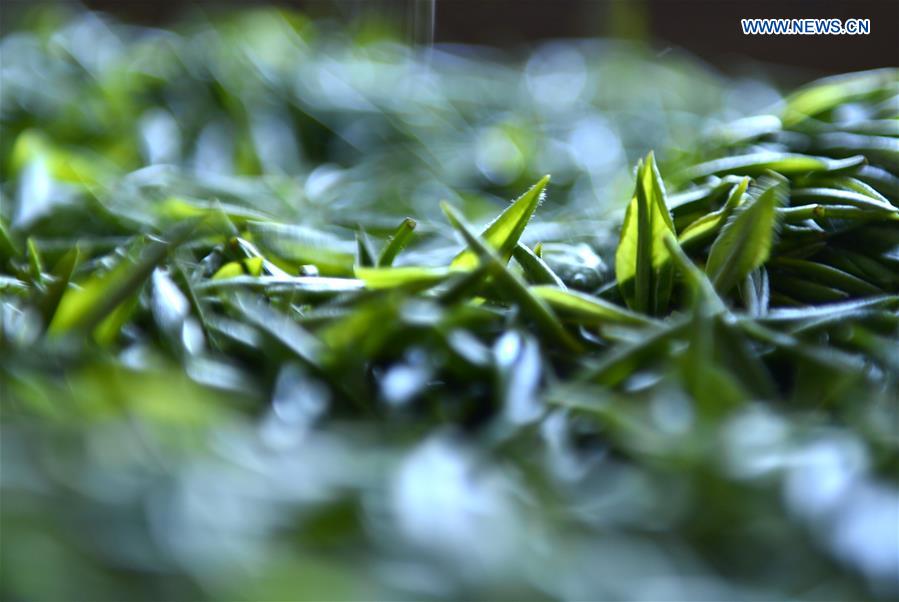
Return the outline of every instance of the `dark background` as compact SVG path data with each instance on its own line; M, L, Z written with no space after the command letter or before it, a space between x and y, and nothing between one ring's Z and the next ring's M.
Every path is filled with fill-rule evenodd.
M766 0L749 2L729 0L438 0L432 13L429 0L207 0L188 2L173 0L85 0L84 5L129 20L162 26L192 11L273 4L298 8L314 15L348 20L370 12L396 20L411 39L424 42L464 42L501 46L515 46L547 38L607 35L648 38L661 51L670 45L685 48L717 66L726 68L737 60L744 59L826 73L899 65L899 0ZM751 17L823 18L871 18L871 34L863 36L744 36L740 30L740 19ZM36 0L2 0L7 30L18 11L36 5Z

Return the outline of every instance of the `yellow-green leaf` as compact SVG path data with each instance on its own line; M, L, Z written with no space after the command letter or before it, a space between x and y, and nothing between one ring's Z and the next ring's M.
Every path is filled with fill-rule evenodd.
M814 116L831 109L837 105L859 99L879 92L896 81L899 76L899 69L889 68L856 73L833 76L813 82L794 93L787 98L783 122L788 125L795 125L810 116Z
M54 314L49 330L51 334L58 335L75 330L92 331L114 313L119 306L134 307L126 302L135 299L146 279L152 271L165 257L170 247L168 243L156 240L134 251L104 274L92 277L78 287L68 288L64 293ZM109 340L111 335L106 328L102 338Z
M635 192L626 210L621 237L616 253L616 278L623 297L630 308L640 313L661 314L667 307L671 292L672 280L670 254L664 243L664 234L676 232L667 207L664 185L654 161L653 153L649 153L645 161L638 165Z
M535 296L547 302L551 307L562 315L570 317L579 323L598 324L616 323L621 324L646 324L652 321L647 318L632 312L607 301L582 292L562 289L558 287L549 285L539 285L529 287L530 292Z
M837 159L793 153L763 151L744 155L730 156L695 165L682 172L679 177L687 182L716 175L734 174L756 176L771 171L790 176L814 172L831 173L855 172L867 162L863 155L856 155L841 159Z
M542 198L544 190L550 179L548 174L516 200L512 204L487 226L480 236L485 241L494 249L503 261L508 262L521 235ZM471 269L478 265L477 255L469 248L456 255L450 267L457 269Z
M355 271L356 277L364 281L367 288L374 289L390 288L410 284L435 284L444 280L452 273L448 268L440 267L407 266L399 267L368 267L356 266Z
M682 231L678 239L680 245L689 247L705 240L716 233L742 201L749 183L749 178L744 178L732 190L727 200L721 209L707 214L693 222Z

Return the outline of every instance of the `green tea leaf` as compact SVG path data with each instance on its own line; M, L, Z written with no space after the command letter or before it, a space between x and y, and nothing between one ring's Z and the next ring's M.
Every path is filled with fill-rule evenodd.
M893 311L899 308L899 295L880 295L865 299L823 304L815 307L801 308L782 308L774 309L764 316L764 322L801 322L809 320L828 319L840 319L861 310L882 309Z
M390 288L411 284L435 284L443 281L453 273L449 268L441 267L426 267L414 266L392 267L378 267L374 268L357 266L355 270L356 277L362 280L367 288L377 289Z
M175 222L179 220L204 217L213 222L217 220L229 229L233 229L237 225L243 227L248 221L257 220L266 220L270 217L264 213L250 208L223 202L219 200L203 200L185 197L170 197L165 199L152 208L162 220Z
M513 255L521 267L525 275L530 282L534 284L542 284L553 285L564 290L566 286L559 276L550 268L542 258L532 251L524 244L518 243L513 251Z
M319 340L288 317L257 298L244 294L240 294L235 297L233 306L240 314L244 321L254 326L282 345L309 365L319 368L323 352L323 345Z
M453 207L444 202L441 207L451 223L462 235L479 261L484 262L491 271L492 275L510 298L519 305L523 313L529 315L540 328L548 335L568 349L579 350L581 346L567 331L549 305L542 299L532 294L520 277L508 269L504 260L484 241L473 233L463 219Z
M497 251L498 255L503 261L508 262L521 235L543 197L543 192L550 179L548 174L516 200L488 225L481 235L485 242ZM451 264L452 268L470 269L477 265L477 256L472 250L466 249L456 256Z
M798 277L794 274L771 274L772 289L784 293L792 298L808 304L816 304L843 300L849 298L849 294L842 290L829 285L821 284L817 281Z
M158 240L154 240L142 246L129 256L119 261L117 265L105 274L94 276L79 286L66 290L55 313L49 328L50 335L58 335L77 330L88 332L95 328L121 304L130 299L136 299L141 287L153 270L165 257L170 247L168 243Z
M692 223L682 231L678 239L681 246L691 246L706 240L717 232L736 208L740 205L749 183L749 178L743 178L740 183L733 188L724 205L721 209L707 214Z
M258 275L265 273L273 276L286 277L290 277L290 274L265 257L257 247L250 242L238 236L234 236L229 242L235 253L244 255L247 258L242 261L246 273L253 275Z
M580 376L580 380L595 382L610 387L618 385L640 368L667 354L672 343L683 338L688 331L691 321L680 316L676 321L662 323L660 328L652 330L633 342L618 344L605 353L598 361L588 366Z
M370 239L364 229L360 226L356 233L356 266L367 267L372 267L376 265L376 255Z
M767 260L773 243L778 222L778 214L776 209L784 203L786 192L786 181L781 178L767 184L755 199L746 202L737 210L716 239L710 250L706 271L715 287L722 294L726 294L753 270L760 266Z
M262 290L272 293L296 292L325 297L332 296L342 293L358 291L364 288L364 284L361 280L350 278L318 277L302 276L295 277L238 275L231 277L216 279L212 279L199 283L195 288L200 291L239 289Z
M248 275L257 277L262 275L263 261L261 257L251 257L236 261L229 262L221 267L212 277L213 280L219 280L231 278L243 275Z
M635 324L645 325L654 322L639 314L634 313L602 299L582 292L562 289L554 286L539 285L528 288L535 296L544 300L559 313L570 318L578 323L599 325L610 323Z
M782 267L814 281L858 295L875 295L883 293L882 289L860 278L829 265L812 261L784 257L772 261L770 265Z
M666 310L670 296L672 283L671 268L669 263L670 253L664 243L665 232L675 233L674 226L667 208L665 188L655 164L654 156L651 152L637 168L637 180L634 194L627 208L615 257L617 283L629 308L637 312L658 315Z
M883 203L889 204L889 200L869 184L857 178L848 176L837 176L833 177L828 176L813 178L801 184L809 183L811 188L835 188L857 193L868 197Z
M45 329L50 324L58 308L60 302L69 285L73 273L79 259L79 250L77 246L64 254L54 267L52 273L53 278L46 289L40 303L40 308Z
M6 226L3 220L0 218L0 261L6 260L17 257L19 253L12 239L9 234Z
M247 224L252 241L271 257L282 269L295 274L298 266L307 264L315 265L322 274L337 276L347 276L352 274L355 257L355 249L352 243L347 244L339 238L328 233L305 226L253 221Z
M705 418L717 418L730 411L748 398L746 391L736 374L720 360L724 350L724 342L719 335L717 325L718 319L697 307L692 314L685 348L677 361L680 376L686 391L696 402L697 408ZM741 371L745 371L745 366L740 366Z
M694 301L694 313L702 313L712 315L727 313L727 307L716 291L706 274L699 269L689 258L680 246L673 234L667 232L664 237L664 243L671 254L672 262L684 276L687 284L691 291Z
M821 204L849 206L890 213L899 213L898 209L885 200L874 199L867 195L856 192L829 188L797 188L790 191L791 204L798 205L803 201L811 201Z
M741 285L740 292L743 303L750 316L759 317L766 315L769 309L771 293L770 288L770 282L767 270L763 266L750 272Z
M791 223L804 222L810 219L842 219L861 223L875 221L899 221L899 215L896 211L877 208L862 208L850 205L834 205L813 203L789 207L780 207L776 211L784 223Z
M43 286L44 282L44 278L43 273L44 269L43 260L40 252L33 238L29 237L26 242L26 252L29 264L29 270L32 281L39 286Z
M790 176L812 172L852 172L865 164L865 157L860 155L837 160L826 157L822 157L791 153L760 152L751 154L727 157L699 164L689 168L679 176L686 180L693 180L715 175L733 174L758 176L770 171Z
M391 266L396 257L408 244L417 225L415 220L407 217L403 220L382 250L375 265L379 267Z
M899 76L899 70L890 68L828 77L811 83L789 96L783 118L785 125L794 125L810 117L816 116L841 104L860 99L870 95L879 93L887 86L895 82Z
M166 257L169 251L184 242L197 226L196 220L188 220L171 229L165 240L155 237L134 247L126 257L120 260L107 272L92 276L80 286L68 288L63 295L48 330L50 334L57 335L75 331L90 332L107 321L101 337L107 341L118 333L118 328L109 328L114 324L123 324L129 307L136 303L138 295L144 283L153 271Z

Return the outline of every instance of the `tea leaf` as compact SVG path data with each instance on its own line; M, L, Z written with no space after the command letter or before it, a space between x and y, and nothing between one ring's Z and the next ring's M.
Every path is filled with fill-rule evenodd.
M823 188L797 188L790 192L791 201L799 201L812 200L820 204L826 204L859 207L857 208L884 211L890 213L899 213L898 209L886 201L873 198L867 195L851 191Z
M689 328L690 320L681 318L676 321L664 324L661 328L653 330L631 343L620 343L608 351L596 362L586 368L579 378L580 380L598 383L610 387L614 387L630 376L641 367L645 366L655 359L663 357L668 353L670 345L675 341L682 338Z
M768 258L774 238L778 219L777 208L785 202L786 182L781 178L768 183L755 199L744 203L733 215L714 242L710 251L706 271L715 287L721 294L726 294L752 271L762 265Z
M831 266L816 262L784 257L773 260L772 265L784 267L798 274L812 279L816 282L822 283L857 295L876 295L884 292L880 288L860 278Z
M542 299L532 294L523 281L506 267L505 263L487 243L475 235L453 207L444 202L441 207L452 225L462 234L477 259L484 262L497 282L504 287L510 298L520 306L521 310L532 318L545 333L569 349L578 350L582 347L565 329L549 305Z
M13 241L8 232L5 224L2 218L0 218L0 261L4 261L18 256L18 251Z
M899 76L896 69L880 69L859 73L834 76L818 80L795 92L788 97L783 120L786 125L792 125L832 109L838 105L879 93L885 85L893 84Z
M600 325L608 323L637 324L643 325L651 323L650 319L593 296L577 291L567 290L553 286L539 285L528 288L535 296L544 300L552 307L563 315L579 323Z
M342 293L357 291L364 288L364 281L350 278L316 277L302 276L296 277L243 275L210 280L202 282L196 285L196 290L203 291L237 289L263 290L271 292L300 292L325 297L333 296Z
M481 235L485 242L492 246L503 261L507 262L511 257L521 235L543 197L543 191L551 178L547 175L521 196L488 225ZM455 257L450 267L470 269L478 264L476 254L470 249L462 252Z
M407 217L401 223L382 250L375 265L379 267L386 267L391 266L396 257L408 244L417 225L417 221Z
M863 195L889 205L889 200L872 186L857 178L846 176L839 176L837 177L832 177L814 178L808 183L812 184L811 188L835 188Z
M815 203L789 207L779 207L776 212L785 223L792 223L803 222L810 219L843 219L861 223L868 221L899 221L896 212L892 210L887 211L879 208L862 208L850 205L823 205Z
M411 284L435 284L443 281L452 274L450 268L436 267L402 266L404 267L380 267L376 268L356 267L355 272L356 277L362 280L367 288L378 289L389 288Z
M740 183L733 188L724 205L721 209L707 214L693 222L679 234L678 242L683 246L690 246L703 241L715 234L741 202L749 184L749 178L743 178Z
M694 313L703 313L715 315L727 312L727 307L716 291L706 274L699 269L695 265L683 251L674 235L666 232L664 239L664 243L671 254L672 262L685 277L688 285L692 292L694 299Z
M323 352L323 347L320 341L286 316L257 299L246 295L237 294L233 301L233 305L245 322L257 328L279 343L309 365L320 369Z
M29 237L26 242L26 254L28 259L30 275L33 282L39 286L43 286L44 282L43 272L44 268L43 261L39 250L33 238Z
M368 236L360 226L356 233L356 266L367 267L372 267L376 264L374 248Z
M53 278L46 289L40 303L41 312L45 329L49 326L58 308L60 302L69 286L74 271L79 261L79 250L77 246L65 254L54 267L52 273Z
M338 238L325 232L308 227L275 223L251 221L247 225L251 240L256 244L282 268L295 274L299 265L315 265L324 275L343 276L351 275L355 261L354 248Z
M670 254L664 243L664 233L669 232L674 233L674 227L667 207L665 189L651 152L637 168L637 180L634 194L626 210L620 241L616 251L616 276L619 288L629 307L637 312L658 315L666 310L670 296L672 283L671 268L669 264Z
M541 257L536 254L523 244L518 243L513 251L513 255L521 267L529 281L534 284L542 284L553 285L564 290L566 286L559 276L549 267Z
M49 328L50 334L59 335L74 330L91 331L124 302L128 300L136 301L136 297L142 285L159 263L163 261L171 247L170 243L160 240L154 240L142 246L129 257L123 259L112 269L108 273L94 277L76 288L69 288L63 295Z
M771 299L770 282L767 271L763 266L751 271L742 284L740 291L743 302L749 315L755 317L760 317L768 314Z
M746 155L728 157L693 166L680 175L684 180L694 180L714 175L735 174L753 176L759 176L771 171L785 175L795 175L813 172L825 172L832 173L853 172L866 163L865 156L859 155L837 160L829 158L791 153L760 152Z
M795 309L789 308L772 309L764 318L764 322L798 322L822 318L837 319L851 314L860 310L879 309L894 310L899 308L899 295L881 295L875 297L838 303L828 303L813 307L799 308Z

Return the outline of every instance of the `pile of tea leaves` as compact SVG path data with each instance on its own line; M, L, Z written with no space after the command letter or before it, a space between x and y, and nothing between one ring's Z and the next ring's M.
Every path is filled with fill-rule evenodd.
M578 599L647 600L890 599L899 590L899 71L883 70L833 77L807 84L782 99L763 81L726 79L689 58L612 42L552 42L521 58L468 48L409 49L371 25L347 30L287 12L239 13L169 31L136 28L90 13L43 12L1 40L0 395L2 418L2 592L10 600Z

